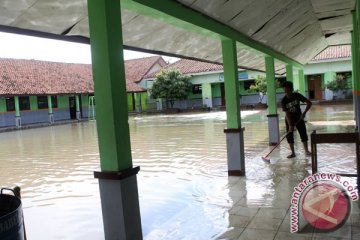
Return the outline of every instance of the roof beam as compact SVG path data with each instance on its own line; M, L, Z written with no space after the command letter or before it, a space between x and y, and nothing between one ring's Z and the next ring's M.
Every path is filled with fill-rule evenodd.
M304 66L300 63L277 51L261 43L256 41L226 25L200 13L174 0L121 0L124 7L132 11L139 12L140 14L156 18L159 20L164 21L185 29L220 39L224 39L227 38L232 39L265 55L271 56L282 62L292 65L297 68L303 68ZM138 5L144 6L149 8L144 8ZM172 18L178 19L177 21Z

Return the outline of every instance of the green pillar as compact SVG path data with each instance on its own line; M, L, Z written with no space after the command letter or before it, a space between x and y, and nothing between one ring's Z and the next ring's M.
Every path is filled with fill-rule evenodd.
M135 93L135 100L136 112L141 112L142 108L141 110L141 93Z
M230 128L236 128L236 129L241 127L240 107L239 94L238 69L237 62L236 42L232 40L222 40L223 62L224 68L225 90L225 95L227 118L227 127Z
M53 114L52 104L52 100L51 96L47 96L48 106L48 112L49 116L51 114Z
M294 78L293 70L293 66L291 64L287 64L286 67L286 77L287 81L289 81L293 82Z
M96 113L101 172L94 172L95 177L99 179L99 185L102 210L105 239L123 239L125 240L136 239L142 240L142 233L136 175L139 171L139 167L133 168L131 153L130 136L128 119L126 85L123 52L123 48L120 1L106 0L88 0L88 9L90 37L92 60L92 66L94 85L94 91L96 98Z
M298 72L299 88L299 93L305 96L305 80L304 69L299 69Z
M20 97L16 96L14 97L15 105L15 123L16 127L19 127L17 128L21 127L21 117L20 113L19 98Z
M81 115L80 112L80 102L79 95L75 95L76 112L76 119L79 120L80 120L81 117L79 116Z
M270 56L266 56L265 58L266 76L267 85L268 113L267 118L268 116L268 121L269 145L276 145L279 141L279 123L277 111L276 90L275 71L274 62L274 58Z
M49 122L50 124L54 123L54 117L52 105L52 100L51 96L47 96L48 108L48 116Z
M17 96L14 97L15 105L15 115L16 117L20 117L20 110L19 101L19 97Z
M356 11L352 12L353 25L352 38L352 81L353 93L354 111L356 126L356 127L359 131L360 123L360 113L359 109L360 105L360 94L359 71L359 67L358 67L360 62L359 55L359 49L360 51L359 44L359 6L360 4L356 4Z
M121 25L120 1L105 0L99 1L88 0L90 33L94 87L96 98L96 106L100 157L101 161L101 170L106 171L118 171L130 168L132 167L132 161L128 120L126 86L123 53Z
M203 105L211 108L213 107L212 96L212 90L211 83L202 83L202 95Z
M236 42L230 39L222 40L223 63L224 67L225 98L226 100L227 127L224 131L226 135L227 153L228 175L240 176L245 174L245 159L243 130L241 126L240 102L239 95L238 69L237 62Z
M276 90L275 73L274 62L274 58L269 56L266 56L265 58L266 70L267 89L268 109L268 113L271 114L277 114L276 94Z

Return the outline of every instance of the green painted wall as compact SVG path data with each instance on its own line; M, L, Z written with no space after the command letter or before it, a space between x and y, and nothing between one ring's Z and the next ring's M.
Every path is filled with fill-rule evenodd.
M0 112L6 112L6 99L4 98L0 98Z
M83 107L88 107L89 105L89 96L87 95L81 95L81 103Z
M217 84L212 84L212 94L213 98L216 98L221 97L221 83L215 83Z
M196 84L211 83L224 82L219 80L220 79L219 75L221 74L219 73L213 73L209 74L197 75L193 75L192 74L191 79L192 84Z
M30 110L36 110L38 109L37 96L31 96L29 97L30 103Z
M58 108L68 108L69 106L69 96L58 96L57 100L58 102Z
M128 111L133 111L134 107L133 109L133 99L132 95L134 94L130 93L127 93L127 105Z
M148 96L147 92L142 93L140 94L141 100L141 104L142 110L147 110L149 108L148 105Z
M351 72L352 70L352 65L351 58L347 60L330 62L313 63L306 65L305 66L304 71L305 75L320 74L322 74L328 72Z
M212 97L212 92L211 83L203 83L202 86L202 98L205 99L211 99Z

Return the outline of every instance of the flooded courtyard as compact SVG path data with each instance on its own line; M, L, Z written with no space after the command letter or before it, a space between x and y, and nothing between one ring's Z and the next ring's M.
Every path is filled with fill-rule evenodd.
M246 157L246 177L227 177L226 135L222 132L226 126L226 112L216 112L169 115L141 115L129 117L133 162L134 166L140 166L138 181L142 226L144 239L152 240L169 239L287 239L295 237L289 233L289 214L290 198L294 186L311 173L311 157L305 157L298 134L296 134L296 146L297 158L287 160L289 150L285 141L271 155L271 164L265 163L260 158L272 149L268 145L267 114L265 110L242 111L242 124L245 129L244 133ZM98 183L93 174L100 166L97 141L96 125L94 121L73 124L0 133L1 154L0 159L0 186L11 187L18 185L22 188L23 206L27 236L29 240L92 239L104 239ZM314 105L307 115L307 124L309 136L314 129L320 132L354 132L353 105L342 105L326 106ZM325 144L318 147L319 171L332 172L348 172L355 173L355 147L350 144ZM344 227L327 236L353 239L360 234L359 208L356 202L353 209L354 215ZM285 134L283 114L279 109L281 135ZM306 239L321 239L322 235L312 234L300 236ZM355 178L349 179L355 185Z

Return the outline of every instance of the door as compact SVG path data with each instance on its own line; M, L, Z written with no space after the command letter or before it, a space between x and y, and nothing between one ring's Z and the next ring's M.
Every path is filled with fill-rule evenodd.
M312 76L308 76L308 87L309 99L312 100L321 100L322 98L322 85L321 76L319 75L310 75Z
M221 98L221 106L225 106L226 102L225 101L225 92L224 83L222 83L220 84Z
M74 96L70 96L69 99L69 107L70 115L70 119L76 119L76 101Z

